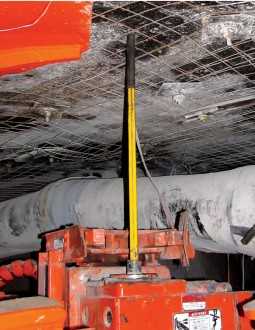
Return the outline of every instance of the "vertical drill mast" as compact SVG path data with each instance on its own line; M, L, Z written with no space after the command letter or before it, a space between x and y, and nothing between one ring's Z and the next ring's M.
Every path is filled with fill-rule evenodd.
M138 233L137 190L137 180L136 157L136 117L135 94L135 37L134 33L128 35L127 40L127 96L128 100L127 104L128 106L128 170L129 192L129 238L130 254L129 267L128 271L131 273L137 273L139 268L138 265L139 254L138 243Z

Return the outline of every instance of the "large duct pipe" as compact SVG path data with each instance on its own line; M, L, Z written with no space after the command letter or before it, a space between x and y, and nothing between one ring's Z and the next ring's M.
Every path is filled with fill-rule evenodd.
M98 180L71 178L66 180L59 181L48 186L38 192L0 203L0 257L23 253L39 249L40 245L38 234L42 232L58 228L62 225L73 223L88 227L111 228L123 228L124 219L123 202L123 184L122 179L99 179ZM208 251L232 253L243 253L255 257L255 237L246 246L241 243L242 235L255 224L255 166L248 166L229 171L198 175L177 176L155 177L154 181L166 200L174 219L179 211L186 209L190 215L190 228L194 245L198 249ZM165 228L165 222L162 216L158 197L150 182L147 178L138 178L139 213L139 228Z

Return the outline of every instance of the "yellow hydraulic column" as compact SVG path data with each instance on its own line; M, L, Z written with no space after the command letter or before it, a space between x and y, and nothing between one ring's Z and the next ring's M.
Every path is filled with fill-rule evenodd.
M130 258L128 268L128 273L139 273L139 268L138 261L139 257L138 236L138 222L137 199L137 179L136 156L136 117L135 94L135 36L133 33L128 35L127 40L127 93L128 103L127 101L128 109L128 171L129 193L129 236L130 254Z

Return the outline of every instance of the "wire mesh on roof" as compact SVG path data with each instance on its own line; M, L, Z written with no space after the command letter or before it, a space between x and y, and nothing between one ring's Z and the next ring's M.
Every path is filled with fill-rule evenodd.
M145 158L153 174L183 174L225 170L255 163L254 123L255 119L254 102L255 72L254 68L255 50L255 3L246 1L206 2L175 1L163 2L107 2L94 2L91 48L80 61L46 66L20 75L3 76L0 80L1 92L0 149L0 200L5 199L38 189L48 183L70 175L103 175L107 169L111 176L117 175L120 164L122 130L123 98L126 35L132 31L136 32L137 106L138 129Z

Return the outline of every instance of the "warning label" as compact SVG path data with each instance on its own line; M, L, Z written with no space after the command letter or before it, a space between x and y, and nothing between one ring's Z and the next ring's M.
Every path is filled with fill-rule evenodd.
M175 314L174 317L174 329L177 330L220 330L222 329L221 324L221 317L220 310L214 309L216 310L210 310L198 312L192 312L179 314Z

